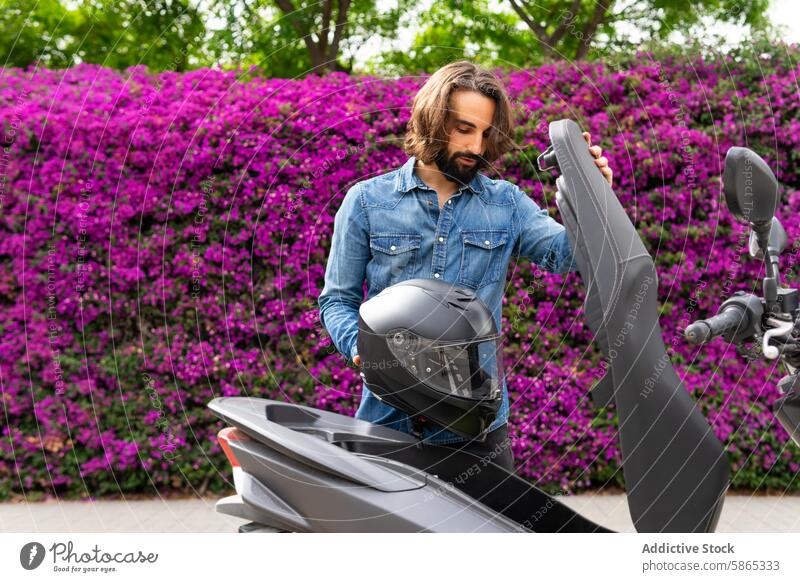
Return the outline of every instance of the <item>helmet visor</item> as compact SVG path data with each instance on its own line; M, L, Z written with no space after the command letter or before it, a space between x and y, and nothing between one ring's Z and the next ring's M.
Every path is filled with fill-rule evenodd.
M422 338L406 330L398 330L389 336L388 341L390 349L400 364L410 373L426 385L444 394L479 400L496 398L501 389L504 375L502 360L502 335L487 336L473 341L456 343Z

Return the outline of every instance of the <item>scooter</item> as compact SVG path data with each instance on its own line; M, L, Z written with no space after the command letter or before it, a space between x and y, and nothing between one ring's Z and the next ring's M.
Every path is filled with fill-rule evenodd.
M217 501L216 511L248 520L239 532L610 532L516 475L489 461L455 449L467 469L486 472L496 487L478 500L422 467L359 451L364 449L390 451L422 445L414 436L350 417L297 404L257 398L231 397L211 400L208 407L228 425L217 437L232 466L236 494ZM654 264L619 202L587 150L580 127L569 119L550 123L551 146L537 159L540 170L558 169L556 201L586 290L585 315L608 364L605 376L590 392L595 407L615 406L619 417L619 435L628 504L635 528L641 532L714 532L729 483L729 465L722 445L678 378L664 347L656 303L657 277ZM779 254L786 247L786 235L774 215L777 202L777 182L766 164L751 151L733 147L727 156L723 178L727 202L735 216L748 220L752 228L750 255L768 260L763 299L739 293L722 304L717 316L691 324L685 331L688 342L704 343L720 335L735 343L756 337L766 358L781 357L791 374L780 383L787 395L776 405L776 415L797 442L800 422L800 399L796 372L800 361L800 341L793 339L798 312L796 290L780 288L777 266Z

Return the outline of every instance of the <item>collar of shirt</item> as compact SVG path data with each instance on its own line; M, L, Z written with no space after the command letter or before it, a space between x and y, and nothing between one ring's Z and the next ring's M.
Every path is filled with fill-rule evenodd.
M404 193L416 187L426 189L431 189L416 173L414 169L416 158L412 155L403 165L398 172L396 180L396 189L401 192ZM468 188L476 194L481 195L485 193L485 188L482 182L482 175L478 171L473 178L467 185L459 187L458 191Z

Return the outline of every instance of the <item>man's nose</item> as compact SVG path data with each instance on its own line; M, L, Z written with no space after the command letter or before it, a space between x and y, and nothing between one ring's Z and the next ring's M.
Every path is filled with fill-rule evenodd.
M477 137L472 139L469 144L469 151L474 155L481 155L483 147L483 136L479 135Z

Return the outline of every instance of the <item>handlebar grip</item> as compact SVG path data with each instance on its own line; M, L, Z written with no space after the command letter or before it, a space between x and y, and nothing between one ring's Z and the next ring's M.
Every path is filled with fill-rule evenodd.
M747 323L748 316L745 310L740 306L732 303L729 308L718 314L706 320L698 320L687 327L684 334L688 342L692 344L699 344L706 343L716 337L737 329L743 323Z

